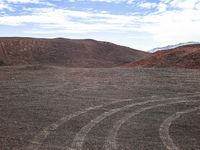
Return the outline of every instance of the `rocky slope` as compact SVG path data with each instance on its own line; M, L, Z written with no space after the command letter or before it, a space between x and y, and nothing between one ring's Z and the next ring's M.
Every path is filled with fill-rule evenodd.
M14 38L0 38L0 65L19 65L34 64L57 65L69 67L86 67L90 68L97 67L113 67L122 64L130 62L134 62L139 60L150 54L148 53L136 50L130 48L117 45L107 42L102 42L88 39L84 40L75 40L59 38L55 39L46 39L24 38L18 38L12 37Z
M195 44L193 45L189 45L183 46L169 50L161 51L156 52L149 56L143 59L136 62L128 63L124 65L120 66L123 67L136 67L149 68L153 67L162 68L168 67L177 68L183 68L196 69L200 69L200 44Z

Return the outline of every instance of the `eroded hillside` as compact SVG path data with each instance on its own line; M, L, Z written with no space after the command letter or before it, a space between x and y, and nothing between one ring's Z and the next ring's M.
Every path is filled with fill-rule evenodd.
M0 65L19 65L34 64L57 65L65 66L70 67L87 67L91 68L98 67L113 67L122 64L139 60L143 58L150 54L148 53L136 50L130 48L117 45L107 42L102 42L88 39L84 40L73 40L60 38L54 39L45 39L23 38L0 38Z

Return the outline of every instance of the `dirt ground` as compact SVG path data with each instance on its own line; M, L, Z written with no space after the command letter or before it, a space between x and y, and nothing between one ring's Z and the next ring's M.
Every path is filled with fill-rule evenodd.
M200 70L171 69L123 69L118 68L106 69L102 68L96 69L83 69L65 68L50 66L20 66L16 67L0 67L0 150L134 150L179 150L200 150Z

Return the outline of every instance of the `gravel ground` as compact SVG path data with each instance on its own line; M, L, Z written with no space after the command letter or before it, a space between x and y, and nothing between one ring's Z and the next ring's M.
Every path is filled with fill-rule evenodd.
M93 69L65 68L53 66L42 66L39 65L35 66L0 67L0 150L82 150L149 150L163 150L167 149L200 150L200 144L200 70L171 69L127 69L113 68L107 69L103 68Z

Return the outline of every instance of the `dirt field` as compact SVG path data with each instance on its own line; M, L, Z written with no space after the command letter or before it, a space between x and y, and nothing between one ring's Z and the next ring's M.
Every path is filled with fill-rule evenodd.
M101 150L166 150L200 150L200 71L196 70L168 69L118 69L76 69L42 66L25 66L21 67L0 67L0 150Z

